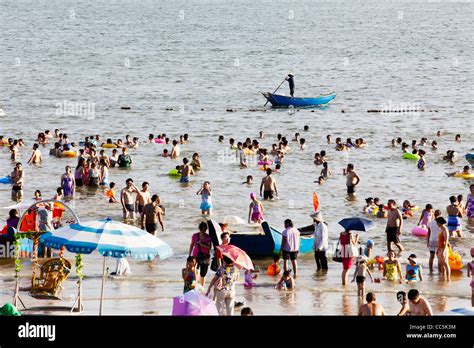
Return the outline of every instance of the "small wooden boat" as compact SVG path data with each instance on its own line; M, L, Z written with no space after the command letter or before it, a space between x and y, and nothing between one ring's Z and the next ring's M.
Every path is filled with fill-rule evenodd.
M249 232L235 232L231 233L231 239L230 244L237 246L243 250L252 257L256 256L260 257L271 256L275 254L279 254L281 251L282 236L281 232L270 226L265 220L258 230ZM302 234L300 240L300 253L308 253L312 251L315 236ZM213 243L214 247L220 244L220 236L218 236L219 231L217 230L219 225L211 220L208 220L209 233Z
M275 94L268 92L264 92L266 93L262 93L267 100L271 103L273 107L278 107L283 108L292 106L295 107L306 107L321 106L326 104L333 100L336 96L336 93L332 93L327 95L322 95L318 97L308 98L294 98L294 97Z

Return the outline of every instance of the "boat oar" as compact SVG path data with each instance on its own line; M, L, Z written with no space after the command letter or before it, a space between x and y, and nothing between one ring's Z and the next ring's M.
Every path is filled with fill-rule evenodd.
M285 78L275 90L272 94L275 94L282 85L286 80L286 76ZM268 97L267 100L265 104L263 105L266 106L269 101Z

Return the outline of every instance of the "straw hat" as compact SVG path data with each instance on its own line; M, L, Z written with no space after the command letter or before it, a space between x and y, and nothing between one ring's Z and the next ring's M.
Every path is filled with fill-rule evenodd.
M317 221L321 222L325 221L323 219L323 217L321 212L316 212L312 214L310 214L310 217Z

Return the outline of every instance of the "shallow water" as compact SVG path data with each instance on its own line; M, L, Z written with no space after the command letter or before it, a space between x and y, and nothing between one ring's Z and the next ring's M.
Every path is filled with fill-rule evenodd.
M1 105L6 115L0 117L0 135L24 138L29 146L21 151L21 162L27 162L35 134L46 129L60 128L75 142L92 133L115 139L129 134L145 139L149 133L167 133L172 139L189 132L191 143L182 147L182 157L199 151L204 167L186 188L165 174L179 162L158 157L162 145L146 145L131 151L135 164L131 171L111 169L111 179L120 187L128 176L137 182L150 181L152 192L159 193L167 209L166 231L159 236L173 247L175 256L153 266L131 261L133 275L125 280L112 279L106 285L106 314L170 314L173 297L181 293L180 271L184 264L190 239L201 219L197 189L204 180L212 181L215 218L235 214L246 219L249 192L257 191L261 173L255 166L246 171L222 157L228 147L217 142L218 134L239 139L256 138L260 129L267 135L260 143L269 148L279 132L291 139L297 131L307 140L307 148L301 152L294 143L281 172L276 176L280 190L280 200L264 203L266 220L279 229L288 216L299 226L310 223L311 193L314 189L320 197L322 211L329 224L331 239L337 239L340 218L360 214L365 197L408 199L421 207L428 203L443 210L451 194L468 194L469 181L445 177L444 172L461 169L464 159L454 167L441 161L442 154L450 148L464 154L474 147L471 30L472 3L431 3L279 1L248 2L200 1L192 4L180 1L150 1L10 2L0 1L3 47L0 51ZM301 256L297 289L292 295L272 289L277 280L263 275L255 289L245 290L239 284L237 297L245 299L257 314L357 314L355 284L340 288L340 264L331 263L327 277L315 277L313 256ZM289 70L295 74L296 95L316 95L336 90L338 96L327 108L292 112L285 110L261 110L265 101L258 91L274 90ZM435 312L469 305L469 282L463 271L449 285L440 282L435 274L416 287L432 301ZM47 197L53 196L65 164L75 164L75 160L50 158L45 148L42 167L27 167L26 197L31 197L37 188ZM428 169L421 173L413 163L401 159L400 150L389 148L390 139L399 136L408 141L426 136L431 141L438 130L443 130L438 152L427 151ZM81 220L109 217L121 220L121 209L108 203L102 194L85 189L79 192L74 203ZM86 313L97 313L101 268L98 255L85 256L85 291ZM364 137L370 147L339 154L325 142L326 133L345 138ZM378 300L393 314L398 310L395 293L410 286L367 284L367 288L380 294ZM346 199L342 168L351 161L362 178L355 203ZM326 149L334 175L321 188L313 183L321 171L312 164L314 152ZM426 268L428 254L424 241L409 234L414 222L407 222L402 241L408 252L416 252ZM0 265L0 304L10 300L13 292L13 267ZM58 108L65 100L94 106L94 114L69 116ZM377 228L361 236L376 241L375 253L385 252L384 222L376 221ZM395 108L400 102L426 110L419 113L367 113L367 109ZM452 243L467 258L474 226L467 226L464 239ZM0 149L0 174L11 172L8 149ZM10 205L8 185L0 185L0 205ZM67 283L63 296L69 301L75 292L73 276ZM257 180L251 189L241 184L249 173ZM29 267L25 261L22 286L28 285ZM454 143L454 134L462 133L462 143ZM44 304L26 296L27 304ZM310 125L310 131L303 134L303 125ZM256 263L266 267L268 259ZM121 110L120 106L130 106L132 110ZM288 93L286 84L280 91Z

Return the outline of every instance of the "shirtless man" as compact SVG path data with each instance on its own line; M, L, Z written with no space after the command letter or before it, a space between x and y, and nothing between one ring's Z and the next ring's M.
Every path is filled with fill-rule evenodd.
M23 195L23 189L25 178L25 174L21 163L17 163L12 173L11 172L12 186L12 200L18 202L22 201Z
M127 213L129 213L131 219L135 221L135 208L133 196L134 193L139 194L137 187L133 184L133 180L129 177L126 181L126 187L124 187L121 191L121 202L123 209L123 217L125 221L127 218Z
M147 182L143 182L142 185L142 190L138 192L136 199L137 210L140 215L143 216L143 210L145 205L151 202L151 198L150 193L148 189L149 187L149 183Z
M42 157L41 153L39 149L39 145L38 144L34 144L33 147L33 151L31 156L27 163L30 164L41 164L42 162Z
M355 187L359 184L360 180L360 178L356 173L354 170L354 165L352 164L347 164L347 169L343 169L343 175L347 176L346 177L347 194L352 195L355 193Z
M190 180L190 176L195 174L195 173L191 165L189 165L189 160L186 158L184 158L183 161L184 164L181 166L181 170L180 171L181 175L180 182L184 183L188 183Z
M172 145L173 145L171 154L171 158L174 159L179 157L180 155L180 149L178 145L178 141L174 140L173 139Z
M163 211L159 205L160 204L160 200L159 196L155 194L151 198L150 202L145 205L143 209L143 212L141 220L142 229L144 229L151 234L156 235L158 228L158 222L161 226L162 231L164 231L163 215Z
M431 307L427 300L420 296L418 290L414 289L411 289L408 293L409 304L410 310L410 315L413 316L431 316L433 315Z
M276 181L271 175L272 174L272 170L273 169L269 168L266 170L267 176L263 178L260 187L260 196L264 198L265 200L272 199L273 199L275 195L278 196L278 191ZM262 192L263 190L263 194L262 196Z
M458 204L458 200L454 195L449 198L451 204L446 208L448 216L447 223L447 227L449 231L450 237L454 237L454 233L455 231L458 237L462 237L462 225L463 211L462 207Z
M374 293L371 292L367 293L366 298L367 303L363 305L361 305L359 309L358 316L385 316L385 312L383 306L379 304L376 303L376 297Z
M395 200L391 199L388 201L388 205L389 211L387 217L386 233L387 235L387 247L388 251L392 251L392 241L396 245L399 250L398 256L404 249L400 242L399 238L402 230L403 224L403 218L401 213L397 208Z

